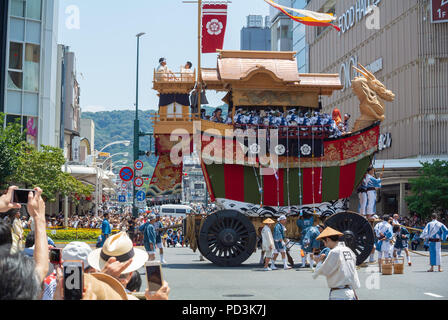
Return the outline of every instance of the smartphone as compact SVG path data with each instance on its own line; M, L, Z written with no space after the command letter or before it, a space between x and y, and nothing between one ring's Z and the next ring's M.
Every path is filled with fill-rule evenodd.
M62 250L59 248L51 248L49 252L49 257L50 263L55 264L59 264L61 263L62 255Z
M11 202L13 203L17 203L23 205L27 205L29 192L33 192L33 195L36 191L35 190L23 189L14 189L13 192Z
M84 271L83 261L64 261L63 266L63 277L64 285L63 283L64 293L64 300L81 300L83 296L84 282L83 269Z
M147 261L145 264L146 273L147 281L148 288L150 292L156 292L162 287L163 283L162 269L161 262L159 261Z

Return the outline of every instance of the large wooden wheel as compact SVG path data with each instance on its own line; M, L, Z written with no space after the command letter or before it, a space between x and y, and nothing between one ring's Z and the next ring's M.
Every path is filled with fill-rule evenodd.
M351 212L344 212L335 214L325 220L325 225L330 227L343 233L345 235L341 238L345 243L357 256L357 265L362 264L370 255L374 246L374 232L372 227L366 218L359 214Z
M228 267L239 266L249 258L255 250L256 244L256 232L254 226L248 218L237 211L231 210L223 210L208 216L199 233L199 249L204 257L216 265Z

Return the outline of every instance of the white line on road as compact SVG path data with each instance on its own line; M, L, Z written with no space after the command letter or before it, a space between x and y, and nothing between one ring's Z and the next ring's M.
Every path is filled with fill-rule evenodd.
M436 294L430 293L423 293L426 295L431 296L437 298L442 298L444 297Z

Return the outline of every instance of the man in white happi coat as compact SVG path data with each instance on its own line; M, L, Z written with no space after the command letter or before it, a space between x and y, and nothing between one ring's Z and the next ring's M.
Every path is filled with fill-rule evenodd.
M377 224L374 229L375 235L377 239L376 245L376 249L378 252L378 262L381 273L381 268L383 259L388 259L392 258L393 244L392 245L393 235L393 228L391 224L392 218L387 215L383 215L383 221Z
M448 230L446 226L437 220L438 218L437 213L432 213L432 221L427 224L419 238L429 241L430 265L431 266L428 272L434 272L434 266L438 266L439 273L443 271L441 267L441 242L446 240L448 232Z
M342 233L331 228L327 228L315 239L322 241L326 247L330 249L328 255L322 264L313 274L314 279L321 275L326 277L328 286L330 290L329 300L358 300L355 290L356 289L360 288L360 283L356 268L356 256L352 250L346 246L344 242L339 242L339 237L343 235Z

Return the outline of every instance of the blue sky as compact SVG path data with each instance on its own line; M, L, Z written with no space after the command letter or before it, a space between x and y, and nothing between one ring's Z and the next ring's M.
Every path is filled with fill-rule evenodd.
M69 46L76 53L78 78L81 88L81 107L83 111L101 111L130 109L135 108L136 52L136 33L147 32L140 40L140 84L139 105L142 110L156 109L158 100L155 92L152 88L153 69L158 65L158 59L163 56L167 58L169 67L176 72L188 59L197 67L197 4L185 4L180 0L93 0L60 0L58 43ZM224 46L228 50L240 50L240 30L246 23L246 16L250 14L260 14L264 16L269 15L269 6L262 0L234 0L229 6L227 29ZM65 10L73 5L79 8L79 29L68 29L66 23L71 17ZM202 67L216 67L216 54L202 54ZM211 94L208 96L211 104L221 104L220 99L221 95Z

